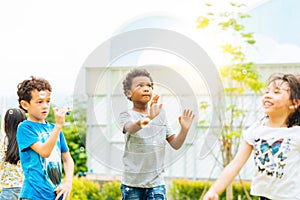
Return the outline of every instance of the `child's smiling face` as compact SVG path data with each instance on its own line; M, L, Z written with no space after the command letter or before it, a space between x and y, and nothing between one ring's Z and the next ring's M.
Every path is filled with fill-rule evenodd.
M264 110L267 115L278 114L282 114L291 112L290 106L292 105L292 101L290 99L290 88L287 82L280 80L276 80L274 81L269 84L265 94L262 101Z

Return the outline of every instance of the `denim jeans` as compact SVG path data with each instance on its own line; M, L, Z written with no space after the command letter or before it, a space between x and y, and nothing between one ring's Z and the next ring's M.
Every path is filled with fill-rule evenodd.
M259 200L271 200L265 197L259 197Z
M0 194L0 200L18 200L19 198L19 196L21 189L20 187L16 187L12 188L3 188L1 193Z
M120 187L122 194L122 200L166 200L166 189L164 185L162 185L152 188L140 188L127 186L123 184L122 183Z

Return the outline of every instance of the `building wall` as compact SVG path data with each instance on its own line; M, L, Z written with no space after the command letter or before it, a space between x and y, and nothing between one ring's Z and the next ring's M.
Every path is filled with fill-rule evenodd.
M192 179L213 179L218 177L223 168L220 159L220 154L217 143L211 143L212 151L204 149L204 143L207 138L207 132L197 125L199 120L204 118L208 121L212 119L211 113L207 113L197 112L201 101L206 101L210 102L209 91L205 84L205 78L194 76L192 71L182 75L181 70L186 70L179 67L175 70L166 69L161 67L148 68L155 82L162 83L154 86L154 92L161 96L160 100L163 104L170 122L175 131L179 131L179 126L177 117L180 113L183 106L191 105L192 109L197 111L195 129L191 130L184 146L178 151L174 151L167 144L167 149L165 177L170 178L179 177L184 177ZM92 67L93 68L86 67L86 93L88 97L87 132L87 138L86 145L88 157L87 163L90 177L103 177L103 175L110 177L121 177L123 165L122 162L122 157L124 145L124 139L118 124L118 116L121 111L131 107L131 102L127 100L122 91L122 80L131 67L114 67L110 68ZM249 110L245 123L247 127L263 115L261 107L261 96L246 95L240 101L240 105ZM273 72L294 73L300 73L300 63L292 64L258 64L256 67L263 81ZM253 164L252 159L250 159L240 174L241 178L246 179L250 179L252 174Z

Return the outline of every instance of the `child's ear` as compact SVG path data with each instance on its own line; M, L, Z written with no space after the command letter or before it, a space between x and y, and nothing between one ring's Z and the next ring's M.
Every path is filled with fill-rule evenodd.
M22 99L20 103L21 105L24 110L28 110L29 104L27 101L23 100Z
M296 109L300 107L300 100L299 100L297 101L296 102Z
M126 92L126 96L130 99L132 95L132 91L131 90L127 90Z
M288 107L291 109L296 110L300 105L300 100L296 101L295 99L293 104Z

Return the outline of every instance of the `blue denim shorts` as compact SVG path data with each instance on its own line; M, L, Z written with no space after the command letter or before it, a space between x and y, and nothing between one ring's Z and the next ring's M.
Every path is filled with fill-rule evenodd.
M21 187L16 187L12 188L3 188L1 193L0 194L0 200L17 200L19 199L19 195L21 190Z
M157 186L153 188L143 188L131 187L123 184L122 183L120 187L122 194L122 200L166 200L166 189L164 185Z

